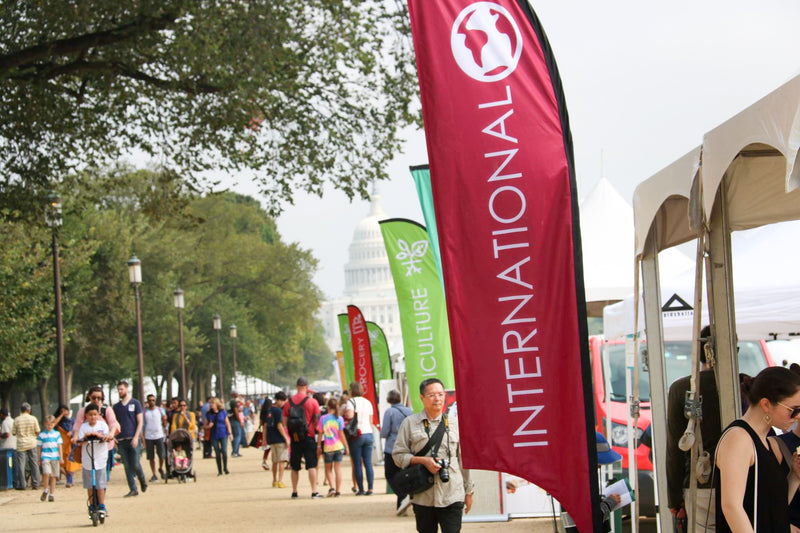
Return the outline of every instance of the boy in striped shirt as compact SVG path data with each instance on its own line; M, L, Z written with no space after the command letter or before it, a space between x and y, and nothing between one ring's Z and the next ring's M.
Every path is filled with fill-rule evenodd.
M63 461L61 454L61 446L63 442L61 435L58 431L54 429L55 423L55 417L50 415L45 418L44 422L45 430L40 433L37 437L37 445L39 449L39 462L43 477L43 484L44 490L41 496L41 501L48 500L50 503L54 501L54 492L57 479L59 478L61 465Z

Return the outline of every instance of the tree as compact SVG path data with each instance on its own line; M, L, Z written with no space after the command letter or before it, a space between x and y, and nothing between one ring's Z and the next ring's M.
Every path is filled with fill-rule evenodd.
M71 171L101 165L135 149L162 160L165 167L197 178L203 170L248 170L270 201L274 212L299 189L321 195L326 180L352 197L357 193L364 197L370 180L385 178L385 164L399 148L398 128L418 120L414 98L416 80L405 3L380 0L307 0L301 1L195 0L86 0L78 3L63 0L11 1L0 3L0 165L0 204L32 209L32 198Z

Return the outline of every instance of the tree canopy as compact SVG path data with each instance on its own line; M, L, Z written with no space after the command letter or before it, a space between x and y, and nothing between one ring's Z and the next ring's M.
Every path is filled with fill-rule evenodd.
M321 195L326 180L349 195L364 194L370 180L385 178L385 164L399 148L398 129L419 119L413 101L415 73L404 2L385 0L306 0L300 1L198 0L11 0L0 3L0 164L0 204L30 209L34 196L70 172L102 165L132 151L143 152L170 169L201 183L204 170L249 171L269 201L273 213L299 189Z
M141 308L145 374L158 382L180 375L177 311L173 306L173 292L179 285L184 292L185 306L182 312L188 386L195 400L211 390L211 376L217 374L217 346L211 318L218 311L222 317L223 394L228 392L233 375L232 348L228 327L237 324L237 371L288 385L300 373L315 377L330 377L332 356L325 344L315 315L321 295L312 280L317 263L308 251L282 241L271 216L252 198L231 193L201 195L190 191L178 175L142 170L119 169L110 173L86 173L65 184L63 226L59 231L66 365L73 392L84 390L90 385L137 377L136 324L133 293L129 284L126 263L133 252L142 260ZM9 217L0 224L0 318L6 326L0 333L0 398L7 402L11 391L30 390L35 382L54 389L53 373L56 359L53 314L53 266L49 231L37 224Z

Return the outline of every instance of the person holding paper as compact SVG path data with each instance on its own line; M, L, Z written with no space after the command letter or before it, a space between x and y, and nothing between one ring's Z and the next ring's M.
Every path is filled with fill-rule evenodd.
M601 497L600 507L603 517L603 529L606 533L611 530L610 523L610 513L619 508L632 502L632 498L627 480L623 479L605 488ZM620 454L613 450L605 437L602 433L596 431L596 438L597 460L598 468L603 465L608 465L621 461L622 457ZM577 532L577 528L568 513L562 512L561 518L566 533Z

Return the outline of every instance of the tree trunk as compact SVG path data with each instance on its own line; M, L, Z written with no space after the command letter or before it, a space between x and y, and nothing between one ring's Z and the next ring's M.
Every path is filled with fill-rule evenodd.
M67 396L68 405L71 400L72 396L72 385L74 377L74 370L71 366L66 368L66 373L65 384ZM67 407L70 408L69 404Z
M167 371L165 378L166 382L167 398L171 398L179 396L178 389L173 392L173 384L174 370Z
M49 378L41 378L38 383L38 391L40 403L41 416L42 423L48 414L48 400L47 387Z
M161 402L161 392L163 387L164 379L163 377L159 380L158 376L152 376L151 378L154 384L156 390L155 393L157 402Z

